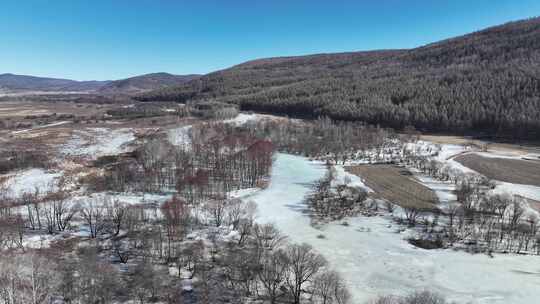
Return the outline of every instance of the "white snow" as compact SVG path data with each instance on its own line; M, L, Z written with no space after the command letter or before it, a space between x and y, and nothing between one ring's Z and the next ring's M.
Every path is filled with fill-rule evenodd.
M236 190L228 192L228 198L233 199L245 199L254 195L259 191L262 190L259 188L248 188L244 189Z
M436 159L440 161L444 161L454 157L460 154L470 150L470 149L460 145L446 144L442 144L444 145L440 145L441 149L436 157Z
M163 203L166 201L171 199L173 195L171 194L161 194L139 193L119 193L100 192L96 193L93 193L89 195L74 196L69 203L76 204L84 204L88 200L97 200L101 202L109 201L112 202L117 201L125 204L132 205L138 205L154 203L158 205Z
M245 124L250 121L255 121L261 118L262 116L259 114L251 114L239 113L235 118L222 121L225 123L232 123L238 126Z
M49 190L54 190L55 184L56 179L63 175L62 173L56 172L48 172L42 169L33 168L27 170L21 171L13 176L7 180L6 185L8 189L8 196L16 198L21 197L25 193L34 193L38 188L41 194Z
M67 155L81 156L88 155L94 158L106 155L116 155L127 151L126 146L128 143L135 140L133 130L125 128L121 129L93 128L88 128L84 130L77 130L73 136L62 148L62 152Z
M101 195L109 197L113 201L117 200L120 202L132 205L138 205L146 203L154 203L161 204L168 200L172 199L172 194L147 194L149 193L141 194L130 194L126 193L118 194L103 193L94 195Z
M445 207L456 200L456 196L454 192L455 188L455 184L447 181L441 181L421 173L419 170L413 169L409 169L413 173L417 180L418 180L425 186L429 188L434 191L438 199L441 204L441 207Z
M282 154L278 154L272 173L272 179L268 188L259 192L250 198L256 202L259 209L258 222L272 222L294 242L307 242L328 259L331 265L344 276L353 295L353 303L362 303L381 294L405 294L414 290L426 288L443 294L451 301L478 303L499 303L528 304L537 302L540 283L540 256L496 255L494 259L484 255L475 255L449 250L426 250L415 248L404 240L404 235L396 233L396 229L390 219L385 217L360 217L348 219L349 226L329 224L321 231L311 226L309 218L301 212L303 196L310 191L310 185L325 174L325 167L309 162L306 158ZM325 234L325 239L317 238L321 234Z
M364 184L362 178L354 174L352 174L346 171L343 166L337 165L333 167L336 173L332 182L332 186L339 185L345 185L351 187L356 187L362 189L368 193L373 192L373 190Z
M190 131L192 127L191 125L187 125L169 130L167 134L168 135L168 139L171 144L177 146L183 146L187 148L187 149L191 147L191 142Z
M497 181L496 186L492 191L495 194L502 194L507 193L509 194L522 196L530 199L540 201L540 187L531 185L515 184L505 182Z
M415 153L418 155L427 156L432 156L436 161L444 162L462 153L470 151L470 148L461 145L449 144L435 144L431 142L421 140L416 142L407 144L406 149Z

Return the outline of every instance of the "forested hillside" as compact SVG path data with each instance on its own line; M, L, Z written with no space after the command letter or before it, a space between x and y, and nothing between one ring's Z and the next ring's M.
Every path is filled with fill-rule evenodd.
M178 85L197 78L200 75L175 75L167 73L152 73L114 81L108 83L99 89L100 93L126 94L133 93L138 93L159 88Z
M66 79L52 78L41 77L22 75L17 75L9 73L0 74L0 90L17 91L35 91L33 90L42 91L93 91L107 84L109 81L78 81Z
M202 100L215 100L239 104L243 110L264 111L299 116L318 116L323 115L342 120L357 120L397 128L412 125L421 130L432 131L466 132L477 131L487 134L535 139L540 136L540 17L507 24L410 50L390 50L262 59L244 63L225 70L212 73L179 86L152 91L138 97L141 101L164 100L183 102L194 102Z
M8 73L4 74L0 74L0 91L13 92L21 92L21 93L34 91L57 92L82 92L97 93L102 95L133 94L159 89L169 86L176 86L199 77L200 76L195 74L185 75L175 75L161 72L163 73L151 73L113 81L79 81L66 79L41 77L22 75L17 75Z

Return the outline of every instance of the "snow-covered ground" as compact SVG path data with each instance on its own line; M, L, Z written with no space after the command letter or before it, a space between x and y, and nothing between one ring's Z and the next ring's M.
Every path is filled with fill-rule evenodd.
M345 170L343 166L336 165L334 166L336 175L335 173L334 179L332 182L332 186L341 185L345 185L351 187L356 187L362 189L368 193L373 192L373 190L364 184L362 178L356 175L350 173Z
M192 127L191 125L186 125L188 126L184 126L172 129L168 131L167 136L168 139L171 144L177 146L184 146L188 150L191 146L191 142L190 131Z
M247 188L245 189L236 190L228 192L228 198L231 199L246 199L254 195L262 189L256 188Z
M492 192L496 194L501 194L505 193L509 194L522 196L530 199L540 201L540 187L531 185L514 184L510 183L497 181L495 189Z
M116 201L130 205L139 205L149 203L154 203L161 204L168 200L172 199L172 194L160 194L138 193L107 193L105 192L101 193L93 193L92 195L88 196L75 197L74 201L83 201L89 198L99 198L101 201L108 200L113 202Z
M441 181L426 175L415 169L411 169L416 179L420 181L423 185L431 189L436 194L439 201L442 207L447 207L448 205L456 200L456 196L454 192L455 188L455 184L448 181Z
M259 209L257 221L262 222L272 222L294 242L302 242L309 243L329 260L330 264L344 276L353 295L354 303L362 303L381 294L404 294L417 289L429 289L440 293L453 301L477 303L537 303L540 280L540 256L496 255L494 259L484 255L475 255L449 250L426 250L415 248L404 240L407 235L396 233L397 228L388 217L360 217L347 219L348 227L338 223L326 225L322 231L311 226L309 218L302 213L304 196L310 189L311 184L326 174L324 166L310 162L306 158L282 154L278 154L272 173L272 180L268 188L250 197L257 203ZM324 235L325 239L317 238L320 234Z
M255 121L260 119L265 116L264 115L252 113L253 114L239 113L235 118L222 121L225 123L232 123L238 126L245 124L250 121Z
M18 172L8 179L5 185L7 186L8 192L8 196L16 198L20 197L25 193L34 193L38 188L41 194L49 190L54 190L57 179L63 174L58 172L48 172L42 169L35 169L35 168Z
M93 128L88 128L84 130L76 130L72 138L63 146L61 151L63 154L77 156L83 156L87 155L95 158L106 155L116 155L127 151L126 146L129 143L135 140L133 130L125 128L121 129Z

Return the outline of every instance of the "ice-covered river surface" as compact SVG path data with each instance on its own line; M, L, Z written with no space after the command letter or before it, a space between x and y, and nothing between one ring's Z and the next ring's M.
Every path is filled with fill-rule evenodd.
M327 225L320 230L311 226L309 218L302 213L304 196L310 189L312 183L324 175L325 168L300 157L283 154L278 154L273 169L272 180L268 188L251 197L257 204L259 209L258 222L273 222L292 242L304 242L310 244L328 260L333 268L340 272L347 282L353 297L354 303L363 303L378 295L387 294L404 294L417 289L427 289L441 293L451 300L460 303L538 303L540 296L540 257L532 256L500 255L490 258L485 255L475 255L449 250L424 250L413 247L404 240L404 235L395 232L397 227L386 217L361 217L346 219L350 226L344 226L339 223ZM325 239L317 238L320 234L324 235Z

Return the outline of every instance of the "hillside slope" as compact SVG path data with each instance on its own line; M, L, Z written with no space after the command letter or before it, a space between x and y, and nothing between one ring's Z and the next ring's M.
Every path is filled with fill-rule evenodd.
M175 86L200 77L200 75L176 75L165 73L153 73L133 77L121 80L112 81L100 88L99 92L103 93L124 94L140 93L146 91L153 90L169 86Z
M540 138L540 17L506 24L411 50L391 50L274 58L255 60L210 74L176 87L157 90L137 97L141 101L168 100L187 102L210 99L240 104L243 109L307 116L327 115L335 119L356 120L398 128L411 125L423 130L460 132L481 131L488 134L534 138Z
M8 91L87 91L93 91L100 88L109 82L107 81L76 81L67 79L51 78L12 74L8 73L0 74L0 89Z
M0 91L11 92L30 92L34 91L53 92L83 92L96 93L105 95L112 94L135 94L151 90L163 88L169 86L176 86L195 79L201 75L176 75L165 73L159 73L147 74L119 80L111 81L78 81L66 79L40 77L23 75L7 74L0 74Z

